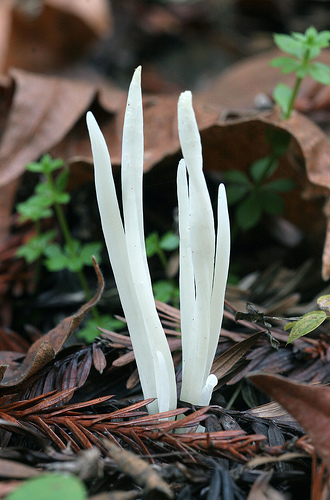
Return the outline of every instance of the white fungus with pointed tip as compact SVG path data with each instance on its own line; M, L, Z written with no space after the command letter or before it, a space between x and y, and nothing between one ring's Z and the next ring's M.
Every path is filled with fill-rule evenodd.
M141 82L141 66L134 73L128 94L123 133L122 166L122 182L124 226L121 217L112 172L109 153L103 136L92 113L87 113L87 122L92 148L94 163L96 192L103 231L114 276L130 334L144 397L157 399L147 407L151 413L159 412L158 401L162 404L162 411L175 409L177 403L175 374L172 358L166 337L158 316L153 295L144 241L142 197L143 158L143 124Z

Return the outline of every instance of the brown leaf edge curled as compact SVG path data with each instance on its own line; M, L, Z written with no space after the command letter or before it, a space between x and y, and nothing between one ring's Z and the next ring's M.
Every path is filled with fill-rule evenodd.
M248 376L249 380L260 389L280 403L301 425L312 440L316 450L319 455L323 460L328 471L330 471L330 388L325 386L312 386L291 381L283 377L264 373L256 373Z
M98 302L102 294L104 287L104 279L94 256L92 256L93 262L98 281L98 287L96 293L92 299L81 307L77 312L61 321L57 326L35 342L28 351L22 364L6 376L6 373L0 384L0 388L14 387L20 385L37 372L44 366L53 359L60 350L65 342L76 329L86 315Z

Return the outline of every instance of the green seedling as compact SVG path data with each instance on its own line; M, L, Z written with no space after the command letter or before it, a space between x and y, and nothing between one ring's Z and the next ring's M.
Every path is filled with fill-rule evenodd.
M146 247L147 257L150 258L157 254L165 272L167 271L169 263L167 253L176 251L179 246L179 237L174 233L170 231L165 234L160 238L157 232L150 234L146 239ZM153 288L155 299L165 303L172 302L174 306L178 307L179 297L179 288L173 279L168 279L164 280L160 280L153 284Z
M297 95L303 79L308 75L313 79L321 84L330 85L330 66L317 61L313 61L320 53L323 48L329 47L330 39L330 31L325 31L319 32L313 27L309 27L304 34L293 32L289 35L283 34L274 34L274 41L279 49L293 57L280 57L276 58L271 61L271 66L280 68L283 74L294 73L296 77L295 83L293 89L281 82L276 86L273 96L275 101L282 109L284 120L288 119L292 112Z
M19 215L20 222L32 221L35 226L35 235L24 245L19 248L16 255L26 260L29 264L42 261L48 271L54 272L66 269L77 274L87 301L92 297L84 271L85 266L92 266L92 254L99 261L103 243L95 242L83 244L78 240L72 237L63 207L70 202L71 196L66 190L70 171L65 167L62 159L53 159L48 155L44 155L40 161L28 164L26 170L40 175L40 181L36 186L33 195L24 202L18 204L16 208ZM92 311L93 319L86 322L86 326L79 331L78 335L88 341L92 341L97 334L96 326L102 326L109 329L115 329L124 324L109 316L100 316L95 306ZM42 220L56 216L61 236L64 243L60 245L56 240L59 236L56 230L43 231Z
M287 132L273 129L269 129L266 134L266 140L270 147L270 154L256 160L250 167L247 173L237 170L231 170L225 174L225 180L228 184L227 189L228 204L236 206L235 217L236 227L244 231L249 230L257 225L264 214L273 215L281 215L284 210L284 202L282 193L292 190L295 184L289 179L283 179L269 180L277 169L279 160L287 151L291 137ZM291 115L298 92L303 79L308 75L318 82L326 85L330 85L330 67L314 60L320 53L322 49L329 46L330 36L330 31L325 31L318 33L314 27L309 27L304 34L294 33L290 35L274 34L274 43L284 52L294 57L279 57L272 60L270 64L274 67L281 68L282 73L295 73L296 79L293 88L281 83L276 86L273 96L275 101L280 107L282 111L282 119L287 120Z
M315 330L326 320L330 320L330 294L318 297L317 304L320 310L311 311L300 317L296 317L286 318L282 317L268 316L256 309L253 303L247 302L246 305L246 312L237 311L235 315L235 321L249 321L262 324L264 325L270 335L271 324L269 321L275 320L288 321L284 327L285 332L291 330L287 343L288 344L297 339L308 334ZM271 342L274 347L279 348L279 342L272 337Z
M287 323L284 328L285 331L291 330L287 343L291 343L292 341L297 339L310 333L316 329L326 320L330 320L330 294L322 296L317 299L317 304L320 309L315 311L308 312L301 317L294 321Z

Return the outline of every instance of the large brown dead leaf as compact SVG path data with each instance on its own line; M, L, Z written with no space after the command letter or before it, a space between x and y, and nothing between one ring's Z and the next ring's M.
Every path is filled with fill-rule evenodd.
M318 453L322 458L328 470L330 470L330 388L323 386L311 386L294 382L279 376L271 375L263 373L249 375L249 379L263 391L280 403L301 425L311 438Z
M85 2L80 0L38 0L34 1L2 0L0 4L0 52L0 72L7 72L9 68L14 67L31 71L43 73L56 70L65 66L73 61L83 53L90 44L98 38L110 33L111 27L111 18L109 4L106 0L94 0Z
M324 196L328 197L330 192L330 145L326 136L318 126L304 115L294 112L289 120L281 120L279 111L276 107L273 111L250 115L239 115L232 119L226 119L213 126L201 131L205 169L210 169L224 171L235 168L247 171L252 162L270 153L270 148L265 139L265 133L269 125L291 133L292 139L288 154L281 158L274 178L291 178L297 184L297 189L285 194L286 209L285 216L302 230L316 238L323 238L326 228L326 219L323 213ZM328 226L323 258L323 278L328 279L330 271L330 222ZM301 196L308 190L309 192L307 203Z
M2 83L2 103L10 102L9 112L7 112L0 144L0 208L1 212L0 227L0 243L5 241L9 225L9 217L12 209L18 181L25 169L25 165L48 151L65 137L79 119L89 107L95 96L96 92L95 87L83 82L75 82L65 79L41 76L13 69L11 73L11 81Z
M220 106L228 111L237 111L256 110L256 97L262 93L271 94L277 83L282 82L292 86L296 77L292 74L283 75L280 70L269 65L270 61L277 57L283 56L283 52L276 48L269 51L249 57L232 65L211 81L209 86L204 89L197 94L198 98L212 106ZM317 59L326 64L330 64L330 50L324 50ZM310 85L311 80L310 76L305 78L302 85L302 90Z
M103 276L94 258L93 260L94 266L97 275L98 283L98 288L94 297L80 308L76 313L66 318L57 326L32 344L27 353L22 364L17 367L17 365L12 369L8 369L0 385L0 387L13 387L21 384L38 371L50 361L51 361L60 350L65 342L76 329L86 315L98 302L102 294L104 286Z

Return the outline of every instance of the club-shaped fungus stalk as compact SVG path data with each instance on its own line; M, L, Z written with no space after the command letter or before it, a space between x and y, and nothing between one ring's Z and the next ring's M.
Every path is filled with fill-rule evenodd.
M217 383L217 377L210 373L219 338L223 314L224 298L228 272L230 248L230 228L225 188L223 184L219 185L218 198L217 233L216 239L212 206L202 168L203 167L201 141L193 109L191 92L187 91L181 94L178 104L178 115L179 137L184 159L179 162L177 179L179 218L180 252L180 300L182 343L182 385L180 399L196 405L205 405L209 404L213 389Z
M145 398L157 398L149 407L149 413L155 413L175 409L177 404L175 372L171 355L167 340L156 310L150 275L148 267L145 246L142 199L143 157L144 142L143 133L143 120L141 86L141 66L135 70L129 89L123 131L121 176L123 204L123 224L117 199L109 154L105 140L92 113L87 113L87 124L91 142L94 163L96 192L103 231L111 264L133 347L143 393Z

